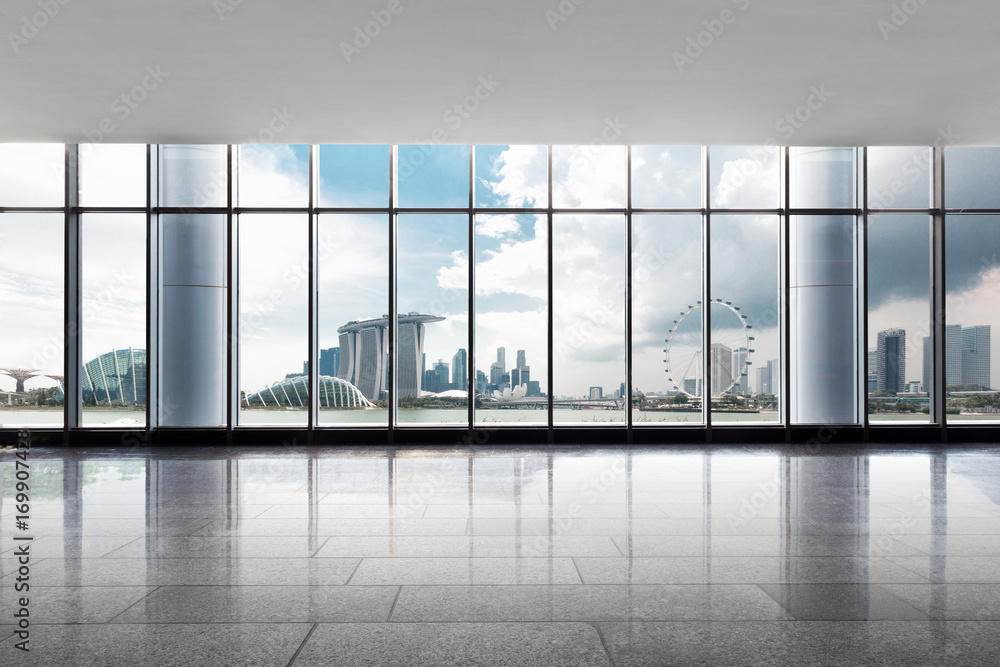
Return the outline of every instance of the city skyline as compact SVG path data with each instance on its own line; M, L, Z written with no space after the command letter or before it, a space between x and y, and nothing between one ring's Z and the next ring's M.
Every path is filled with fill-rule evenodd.
M397 261L399 279L426 276L400 309L439 312L449 319L427 339L428 358L450 360L458 349L468 349L467 275L475 270L476 360L488 357L495 348L524 349L533 361L531 377L547 386L546 222L544 215L507 213L502 206L546 205L544 147L476 147L476 205L497 207L498 213L475 215L475 258L468 255L468 219L405 237L407 250ZM603 262L621 234L624 216L609 216L588 235L590 215L556 215L557 246L554 350L558 394L582 394L593 384L616 388L624 378L624 306L604 312L603 303L621 304L619 265ZM7 213L3 227L4 247L18 249L0 258L3 277L0 294L6 317L24 324L5 334L8 367L39 368L45 375L62 373L62 215ZM701 294L701 216L633 216L633 359L634 385L648 391L667 390L662 365L662 340L672 318ZM298 279L306 251L297 233L241 237L241 252L268 258L270 279L241 283L240 373L244 387L255 390L302 366L307 338L304 279ZM145 345L145 220L142 214L84 214L84 358L91 358L109 349ZM388 311L389 220L385 214L320 214L320 348L337 346L334 331L344 322ZM757 334L755 362L779 356L777 258L775 215L717 215L713 219L712 290L742 305ZM892 244L873 239L869 255L869 320L917 332L926 332L927 282L910 257L923 257L926 241L909 234L901 216L877 216ZM952 217L948 230L948 319L1000 325L1000 318L982 305L1000 302L1000 269L982 258L1000 248L1000 227L985 216ZM389 147L321 147L319 202L323 205L376 206L389 199L385 184ZM560 205L622 206L623 150L592 151L587 147L555 147L552 178ZM309 179L306 147L273 145L239 151L240 192L268 191L268 206L301 206ZM750 148L713 147L711 191L717 205L756 205L777 186L777 151L760 153ZM700 191L700 149L635 147L633 151L634 198L656 193L657 201L679 206ZM145 146L94 146L82 167L89 205L99 205L145 186L123 154L143 164ZM62 155L61 145L17 148L0 167L6 189L44 202ZM411 205L436 205L452 191L438 181L468 183L468 163L449 157L463 147L440 147L427 162L428 177L413 175L402 189ZM753 164L755 177L737 190L721 188L726 176ZM270 215L270 225L306 226L304 214ZM922 335L907 344L920 360ZM54 384L45 378L33 378L28 388ZM14 380L3 377L0 390L14 389ZM991 377L999 377L998 359L991 359ZM592 267L604 267L608 277L599 280ZM97 261L108 254L119 258L116 264ZM872 348L876 331L887 326L870 326ZM909 216L923 227L927 216ZM439 311L429 307L439 301L447 307ZM573 344L578 333L586 344Z

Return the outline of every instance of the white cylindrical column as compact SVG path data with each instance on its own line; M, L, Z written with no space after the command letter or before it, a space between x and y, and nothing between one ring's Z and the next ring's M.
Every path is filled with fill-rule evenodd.
M159 320L159 420L160 426L187 427L219 426L225 423L226 361L226 227L224 214L186 213L160 215ZM218 147L186 146L160 146L160 201L162 206L194 206L219 205L218 178L220 151ZM225 152L222 148L220 165L225 166Z
M803 424L857 424L857 393L858 389L856 351L856 220L854 215L794 215L791 226L789 279L791 302L791 422ZM793 208L849 208L854 206L854 149L846 148L794 149L790 163L791 204Z

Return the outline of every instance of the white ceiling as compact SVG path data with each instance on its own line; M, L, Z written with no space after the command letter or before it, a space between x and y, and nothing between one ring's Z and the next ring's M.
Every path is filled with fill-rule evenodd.
M110 132L99 140L117 142L243 143L255 138L282 143L589 143L602 137L621 144L693 144L926 145L941 142L939 131L962 145L1000 145L1000 3L995 0L732 0L658 2L654 0L376 0L333 2L310 0L5 0L0 5L0 141L84 142L103 121ZM347 61L340 45L390 5L399 11L371 42ZM702 34L703 53L679 71L673 57L725 10L732 12L718 37ZM813 87L833 93L798 129L778 122L809 101ZM481 76L499 84L466 119L445 112L475 93ZM266 131L276 109L294 117L272 139ZM134 90L142 100L122 118L126 105L118 99ZM147 67L167 73L158 84L147 75ZM41 29L21 32L34 15Z

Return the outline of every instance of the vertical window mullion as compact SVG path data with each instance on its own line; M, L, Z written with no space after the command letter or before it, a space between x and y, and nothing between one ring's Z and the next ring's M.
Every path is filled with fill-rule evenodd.
M632 329L632 197L632 146L627 146L626 151L626 199L625 232L626 236L625 249L626 256L625 261L626 272L625 281L625 316L626 338L625 345L626 371L625 394L622 398L625 411L626 437L627 444L631 444L633 440L633 423L631 403L631 397L633 393Z
M475 145L469 144L469 164L468 223L468 242L469 269L467 278L468 298L468 345L466 358L467 370L470 379L467 389L467 415L469 443L473 442L475 391L474 376L475 324L475 237L474 195Z
M931 323L932 365L930 396L931 421L939 425L942 442L947 440L946 394L947 376L946 360L947 350L946 280L945 241L946 220L945 209L945 147L940 145L932 148L933 163L932 176L931 260L930 274L931 304L930 319Z
M65 149L65 195L64 204L65 218L64 229L65 233L64 252L65 261L64 284L64 365L63 380L64 436L68 444L69 431L81 426L81 398L82 388L81 377L82 357L81 338L82 334L81 307L81 239L80 216L78 209L79 199L79 153L77 144L66 144Z
M705 438L707 443L712 443L711 394L712 389L710 380L711 366L711 347L712 343L711 326L711 219L712 213L710 191L710 147L703 147L704 160L702 176L706 185L703 191L703 206L705 210L702 223L702 354L702 383L701 390L703 422L705 426Z
M553 251L553 177L552 160L553 156L552 145L547 145L547 194L548 198L546 215L547 219L547 299L548 303L547 314L547 364L548 380L547 403L547 440L549 444L554 444L553 390L555 385L554 376L554 346L553 315L554 311L553 296Z
M389 157L389 238L388 297L389 315L387 325L389 341L389 349L388 368L389 384L387 388L388 423L387 442L390 446L394 443L394 433L398 420L396 404L397 387L395 361L397 356L396 341L397 316L396 271L397 254L396 245L397 200L396 193L398 179L396 173L398 146L392 144Z
M313 444L315 431L319 416L319 369L318 292L319 269L318 262L318 218L315 211L317 199L318 175L318 149L316 145L309 144L308 180L308 294L307 298L308 310L307 316L308 324L308 372L306 380L308 384L308 393L307 444Z

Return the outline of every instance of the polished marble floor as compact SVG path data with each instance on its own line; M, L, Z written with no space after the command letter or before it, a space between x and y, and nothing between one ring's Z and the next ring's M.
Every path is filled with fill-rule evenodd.
M303 448L34 449L31 453L28 527L20 531L14 452L0 452L3 470L0 516L0 665L288 666L339 665L1000 665L1000 448L984 446L946 449L751 448L493 448L412 450ZM30 654L16 649L21 597L28 597ZM29 592L17 592L18 550L29 544Z

